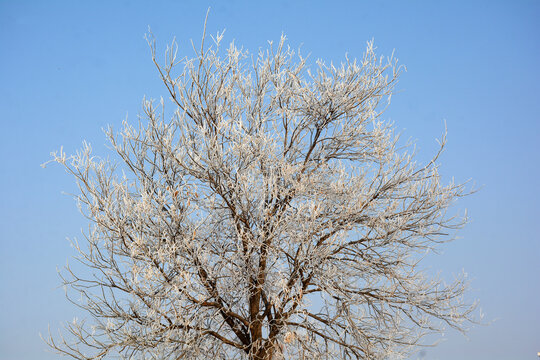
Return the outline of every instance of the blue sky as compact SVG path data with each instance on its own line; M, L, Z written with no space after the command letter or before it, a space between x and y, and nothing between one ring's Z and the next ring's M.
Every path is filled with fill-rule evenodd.
M379 54L390 55L392 50L408 70L402 76L386 116L406 138L416 139L420 159L427 159L437 149L435 139L443 133L445 119L448 127L448 146L441 160L441 170L446 180L473 181L481 191L458 202L456 209L467 209L472 222L458 234L462 238L445 246L442 254L428 258L426 265L448 277L464 269L473 281L469 299L478 298L490 326L474 326L466 338L449 330L440 346L424 350L423 359L535 359L540 347L540 242L538 231L540 208L540 100L540 2L534 1L282 1L243 1L84 1L0 1L0 145L2 157L0 216L0 310L0 360L55 359L56 355L46 353L38 334L80 315L65 299L56 273L74 253L65 237L76 237L86 225L71 198L60 193L76 191L72 180L60 167L40 167L61 144L68 153L76 150L86 138L101 154L106 152L102 128L109 124L118 127L127 114L135 120L144 95L156 98L167 95L153 67L144 35L150 25L161 47L176 35L182 51L192 55L188 39L199 40L206 10L210 5L209 34L226 28L225 42L233 40L254 52L285 32L293 47L302 46L303 53L311 53L311 58L340 61L347 52L350 57L360 57L367 41L374 38Z

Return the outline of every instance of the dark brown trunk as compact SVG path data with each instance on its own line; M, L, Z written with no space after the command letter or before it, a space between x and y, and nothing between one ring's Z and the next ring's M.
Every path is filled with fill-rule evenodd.
M254 349L253 354L250 359L251 360L272 360L273 358L274 353L274 349L272 345L267 341L265 343L260 345L258 349Z

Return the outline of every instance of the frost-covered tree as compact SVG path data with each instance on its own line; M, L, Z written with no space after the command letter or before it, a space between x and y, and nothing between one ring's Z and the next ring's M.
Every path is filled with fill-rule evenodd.
M424 165L416 163L411 146L400 147L392 125L381 119L401 69L395 60L376 57L371 42L361 60L348 60L338 66L319 61L311 66L287 46L284 38L253 56L233 44L220 51L223 34L215 36L210 47L202 45L193 58L177 59L177 44L168 47L163 65L157 57L154 39L149 39L153 59L172 102L173 111L165 110L164 102L143 101L144 118L134 127L126 121L122 132L106 131L117 162L93 157L89 144L73 157L61 151L52 155L79 182L81 211L93 224L85 236L85 246L75 243L82 263L91 268L92 276L84 277L68 268L63 278L67 287L79 295L73 300L92 317L89 323L75 321L67 325L68 336L47 339L54 349L78 359L100 359L106 357L153 359L368 359L391 358L415 348L426 333L439 331L445 326L462 329L474 307L463 302L464 278L449 284L428 276L417 267L421 257L449 239L465 220L446 215L450 204L467 191L462 184L442 185L435 159Z

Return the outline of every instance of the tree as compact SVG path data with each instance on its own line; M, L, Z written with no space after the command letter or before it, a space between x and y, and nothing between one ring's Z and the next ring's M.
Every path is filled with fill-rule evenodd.
M239 358L254 359L377 359L402 354L418 345L425 334L440 331L444 325L463 330L475 306L462 300L466 284L463 277L448 285L429 277L419 269L419 259L450 237L466 220L446 214L453 201L467 192L463 184L442 185L436 161L440 152L426 165L416 164L410 144L401 149L392 125L381 118L402 68L394 60L376 57L371 41L361 61L347 59L339 67L319 61L309 68L306 58L295 54L286 44L285 39L252 57L232 43L223 54L219 47L224 33L218 34L208 48L203 43L193 59L177 59L177 44L168 47L164 65L157 60L155 41L149 37L153 60L175 108L167 117L164 102L143 100L144 119L137 128L126 122L120 135L109 128L106 133L119 162L95 158L89 145L70 158L62 151L52 155L79 182L81 211L93 225L85 235L87 250L75 243L82 263L93 270L93 276L83 278L68 267L63 281L82 298L75 302L92 316L92 326L77 321L66 326L71 338L47 338L53 349L78 359L97 359L115 355L125 358L174 359Z

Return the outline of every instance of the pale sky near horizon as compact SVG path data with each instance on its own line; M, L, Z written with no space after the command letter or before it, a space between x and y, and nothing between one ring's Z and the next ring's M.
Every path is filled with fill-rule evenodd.
M445 121L448 129L448 146L440 161L444 180L471 181L480 191L457 202L455 210L467 210L472 221L459 233L460 239L444 246L441 254L429 257L425 265L447 277L465 270L472 281L468 299L478 299L488 325L473 326L467 338L450 330L441 344L418 355L421 359L476 360L536 359L540 348L540 241L538 229L540 210L540 2L536 1L279 1L256 2L252 1L0 1L0 119L2 127L0 145L3 161L0 179L0 285L0 360L55 359L59 356L47 352L39 336L80 314L66 301L56 272L74 253L65 237L77 237L86 225L71 198L60 193L75 191L73 180L58 166L40 167L60 145L69 153L79 148L83 140L88 140L100 154L106 154L105 139L101 129L109 124L118 128L127 113L134 122L144 95L155 98L167 95L153 66L144 35L150 25L161 49L176 35L181 50L192 56L190 38L198 44L207 7L211 7L207 33L226 29L224 42L233 40L253 52L285 33L291 45L314 59L342 62L345 54L360 58L368 40L374 39L378 55L394 54L406 67L385 117L394 122L405 138L415 138L420 161L428 159L438 147L435 140L443 133Z

